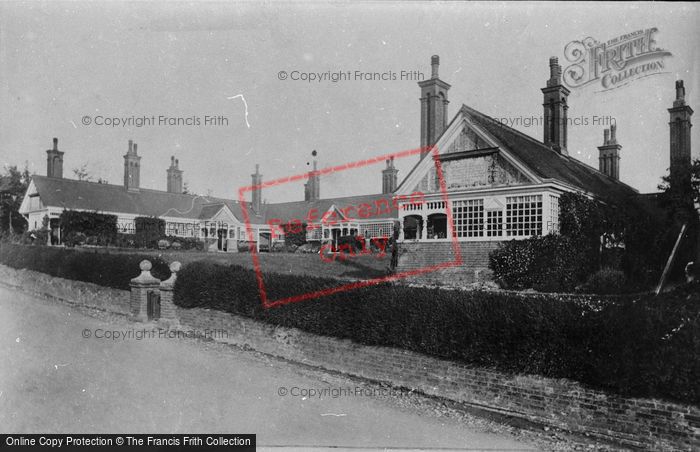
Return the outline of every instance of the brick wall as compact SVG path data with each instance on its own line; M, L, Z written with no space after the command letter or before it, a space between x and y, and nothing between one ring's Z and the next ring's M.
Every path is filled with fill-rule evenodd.
M49 296L71 304L75 304L92 307L97 309L127 315L130 311L130 292L106 287L86 282L70 280L51 276L43 273L25 269L16 269L0 264L0 281L11 287L40 296Z
M314 335L297 330L259 323L249 319L208 309L177 309L182 328L204 330L225 330L228 337L222 341L298 362L415 390L543 424L611 440L633 447L668 450L688 450L700 448L700 407L657 400L624 398L585 388L576 382L525 375L514 376L476 368L399 349L364 346L349 341Z
M478 242L458 242L463 262L462 266L443 269L410 277L409 281L421 283L432 283L444 285L459 285L491 280L492 273L488 266L488 257L490 252L498 247L500 241L482 241ZM399 244L398 272L420 269L455 260L453 241L445 242L406 242Z

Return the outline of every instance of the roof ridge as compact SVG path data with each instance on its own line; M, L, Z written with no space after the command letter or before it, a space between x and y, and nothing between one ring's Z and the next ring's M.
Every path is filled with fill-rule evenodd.
M606 174L597 169L591 165L570 155L562 154L547 146L543 143L536 139L495 119L494 118L468 106L466 104L462 104L462 108L466 113L470 115L474 114L482 117L490 121L499 127L509 132L511 132L546 150L551 152L558 157L564 160L578 165L597 176L601 176L615 183L626 187L638 192L638 190L622 181Z
M491 121L500 127L506 128L506 130L513 132L524 138L545 149L552 152L557 155L561 157L570 157L564 155L557 152L553 149L547 146L542 142L522 132L507 125L502 122L497 120L492 117L470 107L463 103L463 108L466 108L469 114L475 113L482 116L487 119Z

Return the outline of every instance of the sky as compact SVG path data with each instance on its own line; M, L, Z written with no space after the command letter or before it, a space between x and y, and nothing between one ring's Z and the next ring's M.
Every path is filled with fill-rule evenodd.
M340 3L86 2L2 2L0 12L0 164L24 166L26 161L32 173L46 174L46 153L56 136L64 155L64 177L75 177L72 170L85 165L92 176L120 185L123 179L123 158L130 138L139 145L142 187L165 190L170 156L175 155L192 192L236 199L239 187L249 184L257 163L266 181L307 172L316 149L319 167L335 166L420 146L420 93L416 79L401 80L401 71L418 71L430 78L430 55L440 55L440 78L450 84L448 116L452 118L463 103L493 117L514 119L542 115L542 89L549 77L549 58L555 55L566 68L566 44L589 37L603 42L637 30L656 28L655 45L670 52L661 72L604 92L599 82L571 89L568 115L588 124L569 127L569 154L597 168L606 117L615 118L621 151L620 179L642 192L653 192L669 165L668 111L675 96L674 81L684 79L687 103L700 112L700 5L679 3L444 3L344 2ZM323 177L320 196L327 197L381 192L381 163ZM292 75L329 72L396 73L396 80L292 81ZM303 200L302 181L265 190L262 197L269 202ZM520 124L515 128L541 141L543 126ZM396 160L400 178L406 175L418 157ZM700 126L695 126L692 135L693 157L699 157ZM189 120L189 125L159 124L160 116ZM132 119L131 125L108 125L110 118ZM136 127L136 118L155 118L155 124ZM205 116L226 118L223 124L204 124Z

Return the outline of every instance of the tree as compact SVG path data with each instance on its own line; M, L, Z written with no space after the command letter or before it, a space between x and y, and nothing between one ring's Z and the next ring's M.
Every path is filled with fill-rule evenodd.
M0 175L0 232L8 232L21 233L26 229L27 225L26 221L19 212L23 197L28 187L31 176L28 169L28 165L25 164L25 168L22 172L15 166L5 166L5 174Z
M73 171L74 174L79 181L91 181L92 177L89 173L88 169L87 168L87 163L84 164L78 168L74 168Z

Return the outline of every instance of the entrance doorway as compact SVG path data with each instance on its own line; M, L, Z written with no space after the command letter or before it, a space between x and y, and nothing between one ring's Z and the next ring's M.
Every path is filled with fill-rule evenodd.
M227 229L218 229L217 232L217 246L219 251L227 251L228 241L227 239L228 235Z

